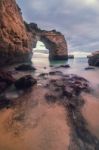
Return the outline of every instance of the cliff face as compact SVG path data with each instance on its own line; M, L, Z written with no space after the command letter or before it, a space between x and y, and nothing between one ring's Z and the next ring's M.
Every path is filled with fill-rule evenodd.
M29 55L31 47L32 38L31 34L27 32L25 27L24 22L22 18L21 11L17 4L16 4L15 0L0 0L0 64L7 63L15 61L24 59L24 60L29 58Z
M22 14L20 9L16 3L16 1L14 0L0 0L0 65L7 64L15 62L26 61L30 61L32 56L32 48L36 46L36 41L37 43L38 38L45 43L46 46L49 50L50 58L53 59L62 59L67 58L67 45L64 37L61 33L54 31L56 30L51 31L47 31L41 30L37 27L37 25L32 23L28 25L28 24L23 21Z

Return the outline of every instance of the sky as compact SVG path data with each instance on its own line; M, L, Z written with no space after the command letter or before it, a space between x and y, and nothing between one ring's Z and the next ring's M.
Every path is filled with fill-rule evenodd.
M38 27L42 28L40 29L50 30L55 29L63 33L66 39L68 46L69 51L75 51L92 52L98 50L99 50L99 0L27 0L17 0L17 2L21 8L24 19L25 20L29 23L29 22L33 22L38 24Z

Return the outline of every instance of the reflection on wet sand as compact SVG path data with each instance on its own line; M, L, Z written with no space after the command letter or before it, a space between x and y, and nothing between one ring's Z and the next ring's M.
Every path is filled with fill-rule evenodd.
M28 93L22 97L17 101L20 101L20 105L18 104L12 109L6 109L0 112L0 150L23 150L21 149L28 150L56 150L54 149L61 150L68 149L69 141L69 137L70 131L68 126L66 122L66 112L63 107L58 105L59 104L49 105L45 102L44 97L45 92L44 89L38 88ZM37 94L39 91L40 96L39 98Z
M83 115L86 120L88 124L88 129L96 136L97 136L98 139L99 137L99 98L94 96L90 94L84 94L82 95L85 101L85 104L82 110Z

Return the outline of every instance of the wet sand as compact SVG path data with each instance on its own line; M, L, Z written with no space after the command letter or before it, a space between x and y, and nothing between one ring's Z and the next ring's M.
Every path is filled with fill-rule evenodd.
M47 104L44 99L44 95L47 91L45 90L40 87L34 87L36 88L32 91L23 96L19 99L17 99L18 103L16 101L16 104L14 108L10 109L5 109L0 112L0 150L22 150L20 149L29 150L56 150L54 149L61 150L69 149L68 148L70 137L70 129L68 125L68 121L66 124L66 112L63 107L58 105L59 104L49 105ZM37 93L39 93L39 97L38 95Z
M98 139L99 137L99 98L94 96L95 95L88 94L84 94L82 95L85 101L85 104L82 110L83 115L86 120L88 124L88 129L96 136L97 136Z

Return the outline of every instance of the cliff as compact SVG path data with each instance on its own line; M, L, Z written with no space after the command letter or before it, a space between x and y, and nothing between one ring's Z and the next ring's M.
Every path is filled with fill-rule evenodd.
M9 64L15 62L26 61L30 61L32 56L32 48L36 46L36 43L39 37L40 40L44 42L46 46L49 50L50 58L54 59L56 58L60 59L61 58L67 58L67 45L64 37L61 33L54 31L56 30L51 31L47 31L41 30L38 28L36 24L30 23L32 24L27 24L27 23L23 21L21 10L17 4L15 0L0 0L0 65Z
M29 33L28 33L24 24L23 17L22 19L22 14L20 9L16 3L15 0L0 0L0 63L1 65L5 63L9 63L13 62L18 61L28 60L30 56L30 50L32 46L32 35Z

